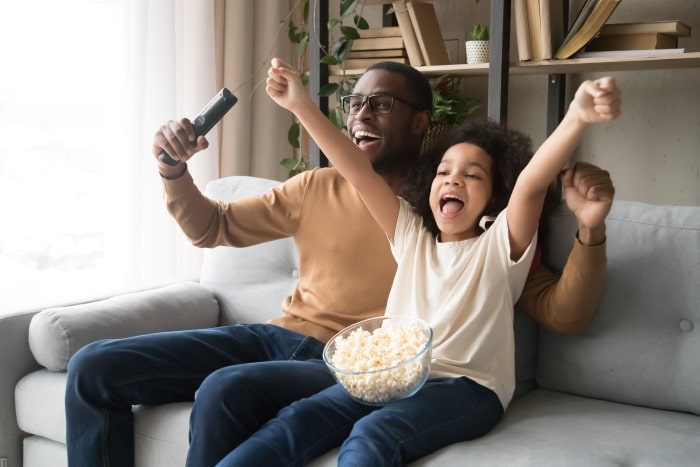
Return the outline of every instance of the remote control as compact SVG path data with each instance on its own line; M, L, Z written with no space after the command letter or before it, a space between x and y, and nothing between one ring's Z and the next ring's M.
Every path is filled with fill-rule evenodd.
M207 105L192 122L194 127L195 139L211 130L226 113L229 110L234 106L238 99L226 88L223 88ZM163 150L159 156L159 160L169 165L174 166L180 162L173 159Z

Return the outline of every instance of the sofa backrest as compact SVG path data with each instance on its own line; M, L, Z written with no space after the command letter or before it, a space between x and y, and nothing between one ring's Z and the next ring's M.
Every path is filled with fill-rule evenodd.
M228 324L239 322L260 322L281 315L282 300L292 292L298 276L298 259L293 239L286 238L244 248L220 247L205 250L200 277L200 282L211 289L219 300L221 312L220 324ZM209 197L223 201L231 201L263 193L280 184L279 181L243 176L232 176L214 180L208 184L205 193Z
M657 206L627 201L615 201L606 222L608 264L603 295L598 311L587 333L577 337L568 337L541 330L538 354L537 382L541 387L601 399L663 409L682 411L700 414L700 267L700 207ZM564 207L551 217L552 240L545 261L560 267L566 260L576 226L573 216Z

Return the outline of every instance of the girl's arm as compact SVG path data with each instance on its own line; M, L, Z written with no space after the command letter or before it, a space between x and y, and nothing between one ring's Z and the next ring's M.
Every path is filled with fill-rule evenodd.
M268 73L266 93L279 105L293 112L337 170L344 177L355 187L372 215L391 241L393 241L399 208L399 201L392 189L384 179L375 172L368 157L321 112L311 100L301 82L296 71L281 60L274 58Z
M582 138L587 127L591 123L615 120L620 115L620 93L613 78L606 77L595 81L586 81L581 84L569 109L559 125L540 147L520 174L515 185L508 204L507 216L512 260L518 260L526 249L537 229L547 188L568 161Z

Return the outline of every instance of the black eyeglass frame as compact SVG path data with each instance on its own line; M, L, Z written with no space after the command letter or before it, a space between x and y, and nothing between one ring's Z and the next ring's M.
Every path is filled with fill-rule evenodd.
M354 94L346 95L341 97L341 106L344 113L348 115L357 115L367 103L372 114L377 115L388 115L393 111L394 101L397 100L407 105L415 110L420 110L416 105L405 99L386 93L375 93L377 94L366 95ZM383 111L377 112L372 103L372 99L376 97L388 97L392 99L390 107L388 111ZM349 108L349 98L361 98L360 106L356 112L351 112Z

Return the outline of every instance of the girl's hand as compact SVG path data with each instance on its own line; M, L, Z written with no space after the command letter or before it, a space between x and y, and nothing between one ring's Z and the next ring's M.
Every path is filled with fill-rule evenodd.
M581 121L588 123L611 121L618 118L621 112L621 91L617 86L613 77L604 77L594 81L588 80L583 82L576 92L572 106L578 107L578 114Z
M273 58L268 73L266 90L268 94L278 105L291 111L294 111L303 103L310 100L307 92L302 83L296 70L288 64L278 58Z

